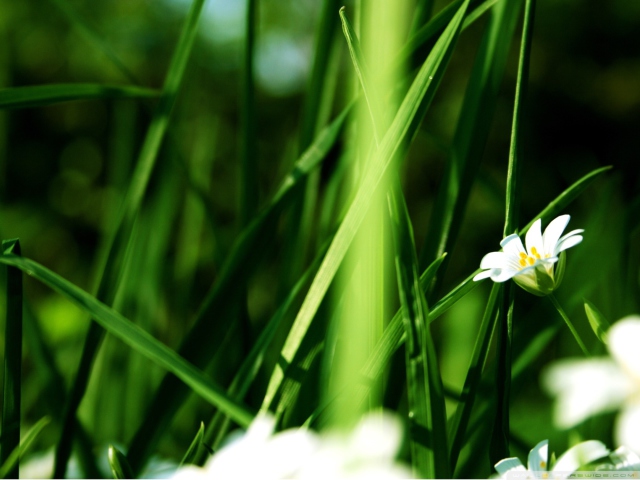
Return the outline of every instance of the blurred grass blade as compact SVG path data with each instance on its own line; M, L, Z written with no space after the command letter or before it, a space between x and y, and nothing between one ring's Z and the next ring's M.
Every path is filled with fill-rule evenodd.
M182 459L179 466L193 464L197 456L199 450L203 444L204 439L205 427L202 421L196 435Z
M39 264L29 259L11 254L0 255L0 263L16 267L45 284L69 300L78 307L87 313L105 329L131 347L154 362L176 375L207 401L223 410L242 426L247 427L254 416L244 406L230 398L225 392L200 370L195 367L174 351L108 306L75 285Z
M112 474L114 479L130 479L135 478L131 469L127 461L125 456L117 449L112 445L110 445L108 451L108 459Z
M237 285L252 272L265 251L265 246L276 236L278 216L293 198L292 192L308 174L322 162L339 137L350 108L346 108L333 122L320 133L313 144L305 151L284 180L269 204L241 234L235 242L222 267L218 278L201 305L192 328L182 342L180 349L180 355L202 369L208 364L221 344L235 317L230 314ZM174 376L167 376L161 384L149 408L148 413L133 439L127 456L134 472L138 472L149 457L159 437L189 392ZM212 316L216 316L216 322L211 321Z
M23 275L19 269L9 266L6 270L6 311L4 343L4 369L3 392L2 427L0 441L0 463L5 464L8 460L11 453L20 446L21 400L22 357L23 320ZM18 239L11 239L2 241L2 248L3 254L13 254L20 255L20 243ZM19 478L19 465L17 461L7 473L10 477Z
M607 344L607 332L611 325L601 312L596 308L594 304L584 298L584 306L587 317L596 337L603 343Z
M11 476L11 472L17 471L19 461L43 428L50 422L50 418L47 415L38 421L27 433L21 443L9 454L8 458L4 461L0 467L0 478L19 478Z
M425 243L420 253L420 266L426 266L445 251L452 251L462 222L473 183L481 162L498 100L498 96L515 27L521 0L505 0L494 6L475 59L451 146L451 150L433 208Z
M429 329L427 303L419 281L417 259L413 238L413 233L399 183L395 182L388 193L396 255L396 265L403 320L407 339L405 343L411 452L414 473L423 478L451 478L446 427L446 415L442 380L440 376L435 348Z
M116 296L121 278L126 251L131 244L131 235L137 214L147 187L169 124L169 119L179 91L196 35L204 0L194 0L170 63L159 101L148 129L124 200L113 229L113 233L107 241L106 255L103 261L97 295L98 300L110 305ZM104 334L103 328L97 322L91 322L86 336L79 367L68 397L64 423L60 440L56 448L54 477L63 477L71 452L71 447L74 431L76 412L84 395L92 369L93 362Z
M128 80L136 84L140 83L129 69L124 64L115 52L96 30L96 29L89 24L86 18L66 0L49 0L54 4L62 11L69 21L84 38L98 49L102 51L107 58L113 63Z
M330 246L326 256L309 290L283 348L281 355L285 362L290 363L293 359L297 350L345 255L367 211L367 207L395 155L404 143L411 140L431 102L452 52L460 30L460 25L468 4L467 0L454 17L438 41L416 77L371 163L370 169L362 181L354 199ZM268 389L268 395L278 390L284 376L281 368L277 367L272 374ZM267 405L263 403L262 410L267 409Z
M606 166L594 170L581 178L563 192L551 202L523 228L520 231L520 235L525 234L535 221L540 218L545 222L555 217L561 212L587 188L598 176L612 168L611 166Z
M94 84L79 84L57 84L17 87L0 89L0 109L14 109L43 106L72 101L111 98L115 99L122 98L155 98L160 96L159 90L130 86L121 86Z
M492 333L497 317L497 300L501 284L494 282L485 310L474 348L469 368L465 380L461 396L461 401L458 405L455 413L450 422L450 435L451 441L450 458L451 472L455 472L458 457L464 445L465 435L478 389L482 376L482 371L488 352Z

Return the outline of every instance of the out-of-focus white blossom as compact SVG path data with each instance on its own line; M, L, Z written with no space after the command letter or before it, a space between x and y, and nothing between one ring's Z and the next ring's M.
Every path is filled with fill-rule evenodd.
M608 349L612 358L605 357L581 360L563 360L551 365L542 377L543 387L552 395L557 397L554 419L555 424L561 428L569 428L598 413L621 409L616 421L615 433L617 445L624 445L640 455L640 316L630 316L620 320L609 329L607 337Z
M306 428L298 428L275 433L275 420L270 416L258 416L244 435L227 445L209 459L203 468L189 466L179 469L173 478L183 479L206 478L258 478L267 480L287 478L304 479L359 479L390 479L411 478L411 470L395 461L402 439L402 429L399 420L390 414L367 414L351 433L346 434L338 432L323 432L319 434Z
M502 251L489 253L483 257L480 267L486 270L476 275L473 281L478 281L489 277L495 282L504 282L512 278L520 286L527 291L539 296L544 296L553 292L560 285L564 268L562 260L556 270L555 264L559 261L561 252L581 242L583 238L580 234L585 230L578 229L561 236L570 219L570 215L563 215L551 221L542 235L541 228L541 219L537 219L528 231L525 238L526 250L518 234L512 234L504 238L500 243Z
M501 478L512 479L565 478L583 466L589 463L607 456L609 452L605 445L598 441L592 440L580 443L571 448L558 458L554 465L550 468L549 461L548 440L544 440L536 445L529 453L527 469L517 457L506 458L495 464L495 468Z

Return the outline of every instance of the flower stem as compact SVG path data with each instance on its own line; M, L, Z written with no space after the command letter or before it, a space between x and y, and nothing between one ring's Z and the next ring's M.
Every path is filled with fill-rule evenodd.
M592 355L589 352L569 318L562 308L557 300L553 294L549 294L548 297L561 316L564 320L584 354L588 357Z

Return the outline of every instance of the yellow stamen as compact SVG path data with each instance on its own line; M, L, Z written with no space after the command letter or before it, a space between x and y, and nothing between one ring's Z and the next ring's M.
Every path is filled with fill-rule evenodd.
M535 259L533 257L529 256L528 258L527 256L527 262L530 264L528 265L533 265L535 263Z
M526 262L525 258L521 258L519 261L519 263L522 267L526 266Z
M534 256L539 259L541 258L540 255L537 250L535 246L531 248L531 252L533 255Z
M527 258L527 257L526 253L522 252L520 252L519 255L520 258L523 259Z

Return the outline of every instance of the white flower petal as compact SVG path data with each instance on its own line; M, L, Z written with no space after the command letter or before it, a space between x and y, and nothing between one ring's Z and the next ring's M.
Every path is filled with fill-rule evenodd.
M525 467L524 467L519 459L515 457L511 457L502 460L495 464L494 468L503 478L509 471L526 471Z
M542 472L546 472L548 469L548 440L543 440L536 445L530 452L528 458L528 470L532 472L536 472L535 475L536 478L542 478Z
M542 386L550 394L558 397L555 408L554 423L561 428L568 428L578 424L587 418L597 413L614 410L620 406L634 389L634 385L614 361L607 358L599 358L586 360L565 360L557 362L541 374Z
M353 450L353 454L359 459L368 460L393 459L397 454L402 441L402 426L398 417L387 414L377 414L373 413L363 417L351 435L350 444Z
M567 234L563 235L558 241L558 243L570 237L575 235L584 233L584 229L577 229L572 231Z
M625 446L640 455L640 403L637 402L633 404L626 406L622 411L616 420L615 434L617 443Z
M533 251L534 247L540 256L544 254L544 247L542 238L541 227L541 219L537 219L530 228L527 232L525 237L526 247L529 255L534 256Z
M513 257L517 260L521 252L526 253L520 237L514 233L504 238L500 243L501 246L506 254Z
M640 343L640 316L628 316L615 323L608 331L608 343L609 351L625 372L636 379L638 386L640 386L640 350L638 346Z
M503 252L491 252L486 254L481 261L480 268L486 269L487 268L500 269L505 268L508 264L508 256Z
M489 277L493 275L498 275L499 273L499 269L490 269L482 272L481 272L475 276L474 275L473 281L479 281Z
M582 242L583 238L581 235L575 235L558 242L555 248L554 254L557 255L561 252L578 244Z
M583 466L591 462L609 455L609 451L603 443L594 440L590 440L578 444L566 451L556 462L552 470L554 474L553 478L562 477L566 477Z
M492 272L491 278L494 282L501 283L506 281L512 278L520 272L518 270L508 269L504 269L500 270L494 269Z
M630 449L623 445L610 454L610 459L613 463L614 469L617 471L640 471L640 457L630 450Z
M562 215L553 220L546 228L543 235L544 253L552 255L554 254L554 249L564 230L570 219L570 215Z

